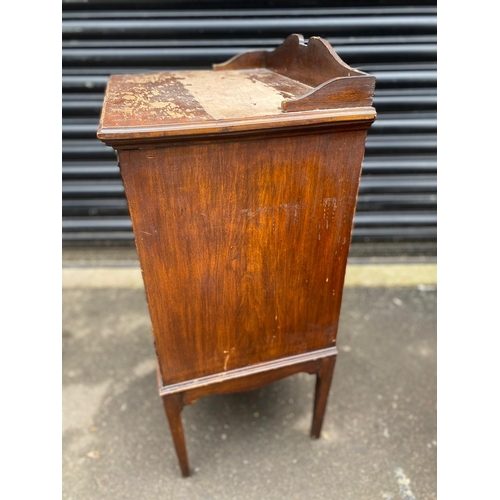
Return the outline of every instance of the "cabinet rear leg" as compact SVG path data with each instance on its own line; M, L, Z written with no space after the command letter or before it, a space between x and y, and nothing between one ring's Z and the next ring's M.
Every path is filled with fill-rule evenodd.
M182 394L170 394L162 397L164 406L168 420L179 463L183 477L189 477L190 473L184 435L181 416L181 412L183 408L182 398Z
M317 440L320 436L327 402L335 365L336 356L330 356L332 357L323 358L317 375L315 390L315 394L313 416L311 431L311 437Z

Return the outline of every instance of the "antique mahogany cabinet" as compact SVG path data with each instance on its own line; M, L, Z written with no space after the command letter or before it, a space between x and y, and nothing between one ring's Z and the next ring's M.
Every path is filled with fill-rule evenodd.
M158 364L158 382L183 476L190 475L181 417L182 408L207 395L251 390L298 372L317 374L311 436L319 438L337 353L336 342L345 271L367 131L377 115L372 105L375 78L346 65L325 40L313 36L306 43L301 35L293 34L274 50L245 52L208 70L112 75L108 83L97 137L116 150L130 212L146 292Z

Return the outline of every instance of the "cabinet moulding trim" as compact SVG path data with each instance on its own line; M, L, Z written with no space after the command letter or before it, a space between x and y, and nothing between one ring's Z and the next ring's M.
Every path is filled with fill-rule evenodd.
M360 107L358 108L344 108L336 110L319 110L297 113L288 113L277 116L264 117L236 120L221 120L211 123L176 124L172 125L162 124L153 126L135 127L100 127L98 131L98 138L109 146L118 148L122 146L145 144L153 142L166 142L178 140L195 140L201 138L208 138L216 141L218 138L276 134L297 130L307 133L314 132L319 128L350 129L367 130L376 118L376 110L372 107Z
M270 371L297 364L337 355L338 351L336 346L326 348L317 350L310 352L270 361L207 376L177 383L166 386L162 385L161 379L158 370L159 395L162 396L181 392L209 385L215 384L264 372Z

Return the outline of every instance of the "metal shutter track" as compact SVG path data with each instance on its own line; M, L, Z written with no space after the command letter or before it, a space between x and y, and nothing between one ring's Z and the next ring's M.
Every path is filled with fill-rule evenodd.
M290 33L301 33L306 38L317 35L327 39L349 65L377 76L375 103L379 117L370 130L367 142L353 236L353 243L384 243L388 246L395 242L436 242L436 132L437 128L436 67L436 6L367 2L359 3L357 7L324 7L318 2L306 7L289 2L284 8L266 8L266 2L257 3L255 9L226 8L224 3L190 3L189 8L165 10L162 2L147 3L100 1L69 1L63 4L63 103L63 149L63 241L65 245L86 244L109 244L128 245L133 242L131 224L114 151L95 138L105 87L110 74L210 68L212 63L224 61L245 50L276 47Z

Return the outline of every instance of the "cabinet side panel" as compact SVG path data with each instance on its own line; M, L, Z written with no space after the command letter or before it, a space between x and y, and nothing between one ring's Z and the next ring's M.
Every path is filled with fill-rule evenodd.
M165 385L331 346L336 339L345 270L366 136L364 130L275 138L265 138L235 142L218 142L120 152L120 163L144 279L162 377Z

